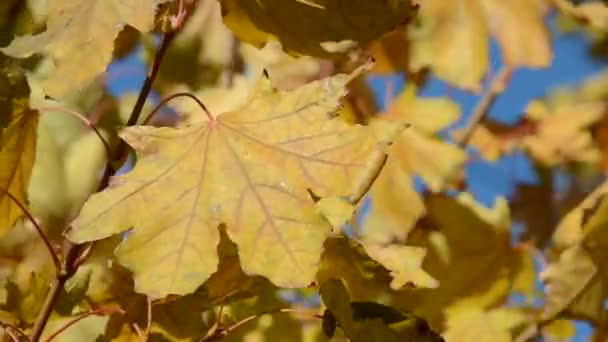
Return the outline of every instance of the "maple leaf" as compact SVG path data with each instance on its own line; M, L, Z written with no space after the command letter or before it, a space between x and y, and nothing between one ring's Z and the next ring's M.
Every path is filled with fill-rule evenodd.
M401 312L391 307L373 302L352 302L345 286L340 280L331 279L321 284L320 293L323 301L327 308L323 316L323 330L327 337L332 338L337 325L351 341L358 342L387 341L417 341L440 342L444 340L438 334L431 330L428 324L424 319L409 312Z
M7 192L23 205L26 205L26 194L35 157L36 131L39 115L37 111L30 109L28 104L30 89L24 74L10 58L0 54L0 189L0 235L9 230L17 219L25 214L6 193Z
M44 82L43 87L49 96L60 98L92 81L94 77L103 72L112 58L112 51L115 39L127 23L143 33L153 28L155 12L158 5L167 0L134 0L127 3L120 0L78 0L74 1L58 0L50 0L48 4L48 12L45 32L35 35L27 35L15 38L9 46L0 49L3 53L16 57L22 58L30 56L35 53L48 53L53 59L55 67Z
M489 34L493 35L499 43L505 64L512 67L524 66L531 67L547 67L552 59L548 32L543 23L544 7L540 1L516 0L507 2L498 0L425 0L420 10L419 20L420 25L408 27L408 33L411 38L411 68L417 71L430 66L438 77L450 83L468 90L478 91L484 75L488 68Z
M600 102L590 102L567 105L549 106L539 101L534 101L528 105L526 112L527 117L536 122L538 126L535 134L522 139L521 144L528 150L535 159L548 166L553 166L559 163L569 161L592 162L599 161L601 155L594 143L589 131L584 130L601 119L604 109L604 104Z
M352 126L331 117L345 93L344 85L361 72L360 68L350 75L339 75L312 83L292 91L279 92L271 88L267 79L263 78L249 102L237 111L224 113L200 123L181 128L160 128L137 126L123 130L121 137L137 150L139 160L131 172L113 179L108 189L91 197L73 224L74 230L68 235L73 242L97 240L135 227L116 252L119 261L135 272L136 290L157 297L191 292L216 270L218 259L215 249L219 241L218 225L225 222L229 238L238 245L243 268L246 273L266 276L277 285L288 287L306 286L313 278L323 242L330 228L317 213L307 191L311 189L322 196L348 196L357 189L360 176L364 176L379 144L372 131L360 126Z
M540 277L545 284L547 296L547 304L543 313L545 318L554 317L561 313L569 314L575 317L581 317L598 322L600 321L604 310L603 303L608 293L608 273L603 262L608 256L607 250L608 242L607 226L608 204L605 197L608 183L604 182L578 206L565 216L555 233L556 245L554 249L563 248L560 252L558 259L552 262L541 272ZM568 229L570 240L564 239L564 229Z
M523 311L513 308L499 308L486 311L480 308L471 307L466 305L455 305L446 309L447 315L445 338L449 341L469 341L474 340L482 342L492 342L490 341L507 342L512 341L512 331L519 326L526 322L528 318Z
M461 149L437 138L436 134L456 121L461 114L457 105L448 99L442 98L416 97L416 88L410 85L396 98L381 118L389 121L406 122L412 125L397 137L388 152L390 157L371 190L373 212L365 221L364 234L379 242L390 242L394 239L404 241L413 225L426 211L419 195L413 187L413 177L418 176L423 179L431 191L440 191L453 178L466 159L466 153ZM403 203L408 203L408 207L403 209Z
M399 0L376 2L371 2L364 0L350 1L346 3L326 0L220 0L225 24L242 40L258 47L262 46L271 39L278 39L286 51L292 54L302 54L320 57L328 57L339 55L359 43L367 43L392 30L400 24L405 24L415 13L415 7L410 0Z

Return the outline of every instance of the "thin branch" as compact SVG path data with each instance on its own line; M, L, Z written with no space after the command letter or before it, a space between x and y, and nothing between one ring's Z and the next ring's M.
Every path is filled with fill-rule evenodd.
M2 327L5 331L13 340L18 342L20 341L19 337L15 334L15 332L22 337L27 341L29 341L28 337L22 330L15 326L11 324L6 322L0 321L0 327Z
M132 126L138 123L140 115L151 89L160 67L163 58L171 42L175 38L176 31L171 31L164 34L159 47L154 56L149 70L132 111L126 126Z
M491 106L497 98L503 91L506 83L511 73L511 69L507 67L503 67L494 77L490 82L484 93L475 107L465 127L459 133L458 137L454 139L456 144L462 147L467 145L471 138L475 129L487 114Z
M148 296L146 299L147 305L147 323L145 333L145 341L149 340L151 331L152 323L152 301L151 297Z
M86 249L85 245L74 244L67 239L64 239L64 254L63 263L61 266L61 272L58 272L45 299L45 301L34 324L30 338L32 342L38 342L59 297L61 290L64 286L66 281L75 273L80 263L77 262L82 254ZM170 43L175 37L177 30L164 33L160 44L153 58L150 68L127 123L127 126L132 126L137 123L156 77L162 60L167 50ZM120 161L126 153L127 147L124 141L120 140L114 157L109 159L103 176L97 190L100 191L107 187L110 178L114 172L112 166L113 161Z
M513 339L513 342L525 342L530 340L536 336L537 336L539 332L539 328L537 324L533 322L533 324L528 325L520 334Z
M12 339L12 341L16 342L20 342L19 337L14 333L12 328L10 327L4 327L4 330L8 336Z
M157 112L166 104L173 99L180 97L187 97L195 101L202 110L203 110L209 121L214 121L212 114L208 110L201 100L194 95L190 93L186 92L180 92L171 95L161 100L157 106L149 113L143 122L143 125L146 125Z
M33 342L38 342L45 327L56 303L63 288L68 279L77 271L72 267L74 260L76 260L80 251L79 245L74 244L65 238L64 242L63 255L61 267L60 271L57 272L55 278L52 283L48 293L37 317L29 339Z
M137 323L133 322L131 325L132 329L134 330L137 335L140 342L146 342L147 340L142 330Z
M240 327L245 324L263 315L269 314L286 313L304 314L310 317L319 319L323 319L323 315L316 313L312 313L308 311L304 311L299 309L289 308L283 308L279 309L258 313L247 317L224 329L218 329L214 334L208 335L202 338L199 342L204 342L217 340L224 337L228 334L232 332Z
M86 125L90 129L94 131L97 136L104 146L108 160L111 160L112 152L108 142L105 139L99 130L87 117L80 113L71 109L59 106L53 106L51 107L47 107L39 108L40 112L59 111L63 113L68 114L78 119Z
M72 267L76 269L78 269L81 265L85 263L87 259L91 256L94 250L96 243L95 241L87 242L83 250L74 262Z
M43 241L46 247L50 254L54 265L57 272L61 269L61 263L57 254L55 250L50 241L38 223L33 216L22 203L20 203L18 199L7 190L0 186L0 192L4 193L8 197L16 204L32 224L36 230L38 234Z
M127 313L124 310L116 308L100 308L95 310L94 310L80 314L75 318L62 326L46 338L45 342L49 342L53 340L53 339L73 325L86 318L93 315L100 315L98 316L115 314L124 315Z

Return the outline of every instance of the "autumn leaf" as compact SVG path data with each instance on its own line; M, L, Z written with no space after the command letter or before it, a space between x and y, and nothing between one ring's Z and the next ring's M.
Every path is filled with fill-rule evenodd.
M311 189L322 197L347 196L356 191L360 177L365 175L378 144L373 132L360 126L351 126L331 118L345 92L344 85L361 72L361 68L350 75L341 75L315 82L289 92L276 92L264 78L248 103L239 110L221 114L206 121L183 128L159 128L140 126L125 129L120 136L137 150L139 159L133 171L113 179L108 189L91 197L74 223L74 229L69 236L75 242L98 240L134 227L116 252L119 261L135 272L136 290L157 297L191 292L217 269L218 258L215 249L219 240L218 225L225 222L229 236L238 246L243 268L246 273L266 276L277 285L288 287L306 286L313 278L323 242L330 228L317 214L307 191ZM286 268L297 272L285 272Z
M524 138L521 143L535 159L548 166L554 166L558 163L570 161L586 162L590 163L599 161L601 155L594 143L590 133L587 129L594 123L601 119L604 109L604 104L600 102L579 103L571 105L549 106L539 101L532 101L526 110L526 116L536 123L538 127L535 134Z
M351 302L349 295L343 283L336 279L331 279L321 285L320 291L321 297L326 307L323 319L323 330L327 337L331 338L337 325L352 342L390 341L417 341L440 342L444 340L438 334L431 330L428 324L424 319L409 312L401 312L391 307L373 302Z
M514 329L523 324L528 319L523 311L513 308L499 308L486 311L482 309L463 305L456 305L447 309L447 329L444 334L447 341L469 341L473 340L481 342L508 342L513 340L512 337Z
M36 131L39 115L37 111L30 109L28 102L30 90L24 74L20 69L10 58L0 55L0 189L0 235L4 234L12 227L16 220L25 214L6 193L10 193L22 206L27 204L26 194L35 157Z
M475 91L480 90L481 82L489 66L489 38L490 34L498 41L505 64L511 67L547 67L552 59L548 32L543 22L544 8L540 1L517 0L508 2L497 0L425 0L420 10L419 25L408 27L408 33L411 38L411 55L410 66L415 72L429 66L439 78L464 89Z
M9 46L0 49L4 53L15 57L24 58L36 53L44 52L52 56L55 66L44 83L44 89L48 95L59 98L65 96L93 80L99 73L103 72L111 60L114 41L125 25L129 25L144 33L153 27L155 12L158 5L167 0L140 0L130 1L127 6L122 0L79 0L75 1L57 0L52 0L47 3L48 9L46 27L46 31L35 35L27 35L15 38Z
M398 136L388 150L389 159L370 192L372 197L372 212L367 218L363 227L365 235L379 242L385 242L394 240L404 241L413 225L424 213L425 209L419 194L415 190L413 184L414 177L419 176L431 191L439 191L447 187L448 183L457 176L457 171L464 163L467 154L461 149L437 138L437 133L455 122L460 117L460 111L457 105L447 98L417 97L415 87L409 86L392 102L385 114L380 117L389 121L406 122L412 125ZM409 203L404 209L404 203Z
M91 315L81 320L67 328L65 331L55 337L53 341L63 342L80 341L94 341L101 335L102 335L109 320L110 316L101 316ZM42 339L45 340L51 336L56 330L61 328L76 318L77 317L66 317L56 318L50 320L42 335Z
M322 0L265 0L261 1L247 0L243 1L229 0L220 0L225 24L243 41L261 47L269 40L278 39L286 51L292 54L302 54L319 57L328 57L343 54L359 43L368 43L410 20L415 13L415 7L410 0L400 0L377 2L371 2L364 0L341 2Z

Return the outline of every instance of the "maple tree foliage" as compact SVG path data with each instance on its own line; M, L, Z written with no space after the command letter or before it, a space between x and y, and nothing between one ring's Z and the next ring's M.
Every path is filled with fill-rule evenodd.
M574 320L589 322L596 342L608 339L608 214L606 174L608 162L608 74L604 71L576 85L563 86L531 100L513 125L499 124L487 118L493 101L509 89L509 75L520 68L542 69L552 65L551 24L588 34L591 53L597 53L608 32L608 8L605 1L535 0L355 0L8 0L0 2L0 340L5 341L445 341L566 341L575 336ZM491 164L516 154L529 159L539 180L536 184L515 184L515 193L484 206L472 193L474 179L465 174L466 163L479 158ZM472 113L465 113L450 96L420 96L429 75L480 97ZM126 55L147 67L143 82L135 92L112 92L107 87L129 68L116 67ZM403 89L378 102L364 79L370 74L405 74ZM499 73L490 72L490 43L495 39L503 61Z

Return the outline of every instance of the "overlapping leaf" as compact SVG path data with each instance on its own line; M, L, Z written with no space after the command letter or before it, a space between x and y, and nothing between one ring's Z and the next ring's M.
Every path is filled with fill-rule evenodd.
M0 192L0 235L6 232L24 213L6 193L8 192L23 205L27 205L26 194L35 157L36 135L36 130L39 116L38 112L29 108L29 97L30 89L24 74L10 58L0 54L0 188L3 188Z
M543 22L545 9L542 1L517 0L508 2L497 0L425 0L420 11L420 25L410 27L409 32L412 41L410 66L415 70L430 66L438 77L457 86L470 90L479 90L481 82L489 66L489 33L496 38L501 48L504 62L510 66L547 67L552 59L548 32Z
M357 189L360 176L365 174L379 144L372 131L360 126L350 126L331 117L345 92L344 85L359 73L359 69L351 75L341 75L315 82L289 92L276 92L264 78L249 102L239 110L222 114L201 123L182 128L158 128L138 126L124 130L120 135L138 151L139 160L132 172L113 179L108 189L91 197L75 222L70 237L75 242L97 240L135 227L117 251L118 259L135 273L136 289L156 297L191 292L216 270L218 259L215 249L219 240L218 225L225 222L229 237L237 244L245 273L264 275L278 285L289 287L306 285L312 281L323 243L329 228L315 211L307 189L326 197L333 195L349 195Z
M608 207L606 200L606 182L566 216L559 227L554 238L560 238L556 241L558 247L567 247L560 252L559 259L549 264L541 274L541 279L546 283L547 303L544 313L546 317L554 317L558 314L563 313L596 321L601 319L604 308L603 303L608 293L608 270L603 266L608 255L606 252L608 244L608 227L607 223ZM564 239L567 235L571 239Z
M220 0L226 25L242 40L260 47L269 40L278 39L286 51L295 54L304 54L313 56L326 57L347 52L358 43L368 43L401 24L405 24L415 14L415 7L410 0L376 1L372 2L364 0L348 1L305 0L257 0Z
M351 302L349 295L344 285L340 280L331 279L321 285L320 294L327 309L324 314L323 326L324 332L328 337L332 337L337 325L352 342L391 341L401 341L440 342L444 340L438 334L431 330L428 324L424 319L409 312L401 312L393 308L372 302Z
M372 187L373 211L365 226L365 234L380 242L386 242L395 239L403 241L414 223L425 211L420 198L413 187L413 178L418 175L432 191L438 191L444 188L449 181L455 178L457 172L465 161L466 153L457 147L437 139L436 134L457 120L460 114L458 106L448 99L416 97L414 87L407 87L395 100L387 110L387 114L382 116L383 119L408 122L412 125L398 137L390 149L390 157L384 169ZM408 202L407 208L402 207Z
M480 308L472 308L468 306L455 306L448 309L447 317L445 337L448 341L461 342L469 341L473 340L483 342L509 342L513 340L513 333L514 329L521 325L528 319L522 311L512 308L499 308L486 311Z
M599 102L592 102L550 107L538 101L533 101L526 110L527 116L538 124L536 134L527 137L522 140L523 147L527 148L535 159L548 166L553 166L561 162L573 161L586 162L597 162L600 158L600 153L593 141L590 132L585 130L594 123L601 119L605 106Z
M154 23L155 12L158 4L167 0L134 0L127 3L119 0L79 0L75 1L59 0L50 0L48 4L46 31L36 35L27 35L14 39L10 45L0 50L7 54L20 58L27 57L35 53L48 53L53 59L55 67L45 80L44 87L46 93L53 97L63 97L86 84L104 70L111 60L114 40L126 24L130 25L143 32L150 30Z

